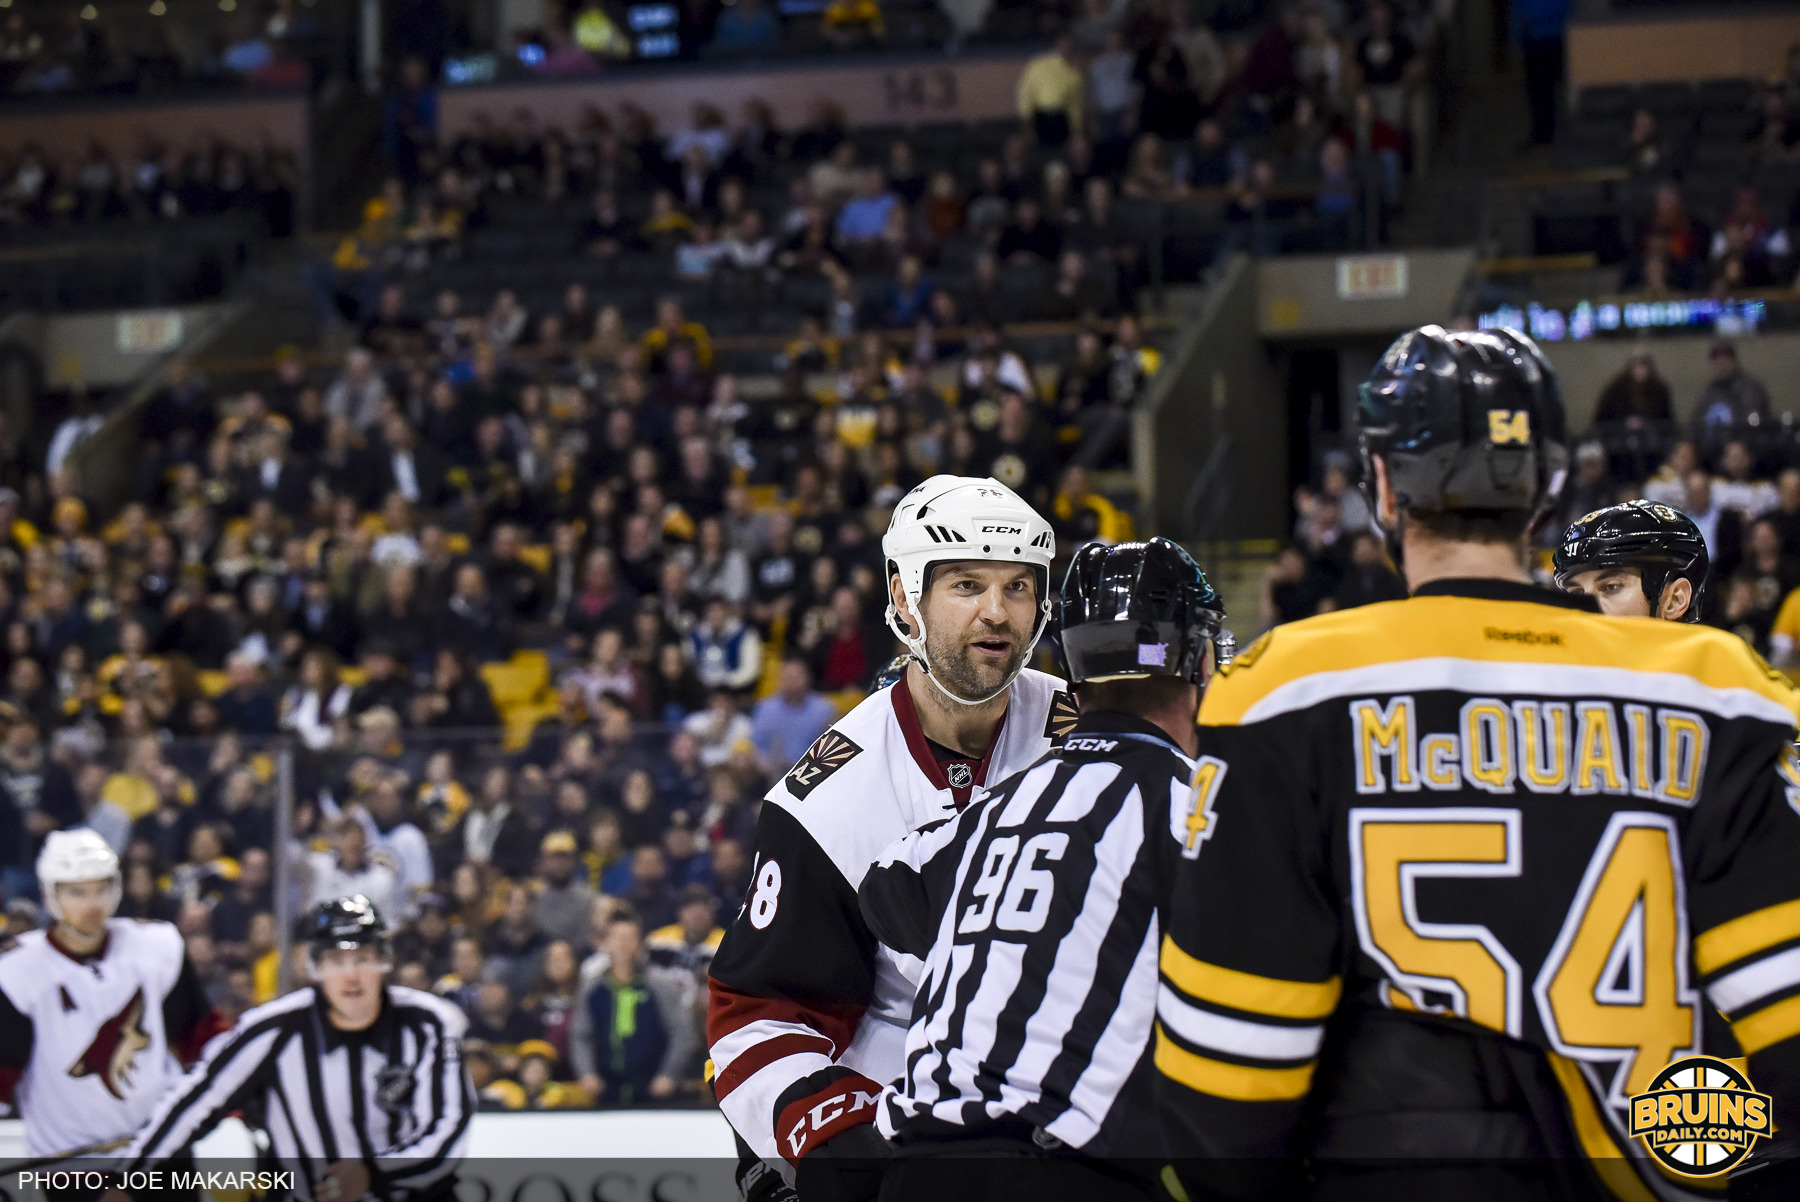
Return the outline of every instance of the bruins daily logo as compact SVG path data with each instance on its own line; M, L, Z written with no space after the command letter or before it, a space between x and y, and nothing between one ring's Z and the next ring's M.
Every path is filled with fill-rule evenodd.
M835 730L827 730L813 744L786 777L790 793L798 800L804 800L817 786L864 750L843 734Z
M1067 737L1072 731L1078 719L1078 711L1071 693L1065 690L1057 690L1052 696L1043 733L1044 737L1048 739L1052 750L1060 750Z
M1729 1062L1708 1056L1688 1056L1671 1063L1653 1078L1647 1091L1630 1099L1630 1135L1642 1140L1649 1153L1671 1172L1690 1177L1714 1177L1728 1172L1748 1157L1757 1139L1770 1136L1772 1129L1770 1097L1754 1091L1745 1075Z

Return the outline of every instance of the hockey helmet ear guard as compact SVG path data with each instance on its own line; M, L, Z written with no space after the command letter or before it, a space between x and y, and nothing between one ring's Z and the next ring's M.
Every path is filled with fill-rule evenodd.
M1061 592L1061 644L1070 682L1076 683L1170 676L1200 684L1208 651L1220 636L1225 613L1220 597L1186 549L1163 537L1111 546L1096 542L1079 548L1072 559Z
M1699 623L1703 598L1710 574L1710 556L1702 533L1689 516L1667 505L1642 499L1600 509L1578 519L1566 530L1552 557L1556 585L1566 589L1574 576L1587 571L1616 567L1635 568L1641 573L1643 591L1654 613L1669 582L1678 578L1689 580L1694 594L1680 620Z
M53 918L60 920L62 915L55 887L60 884L102 880L108 881L111 889L109 912L118 906L122 891L122 879L118 856L101 836L89 828L72 829L48 834L35 865L45 908Z
M882 543L890 584L890 597L886 612L887 624L939 690L959 704L977 705L993 699L1012 684L1012 676L986 697L972 699L958 696L940 683L928 659L921 603L933 568L951 562L983 561L1025 564L1033 570L1038 611L1020 668L1045 631L1051 611L1048 576L1056 541L1048 522L1012 490L995 479L937 475L916 486L897 505ZM891 581L896 575L915 621L906 623L892 597Z
M1509 329L1454 333L1430 324L1404 335L1393 343L1359 389L1358 424L1366 494L1379 521L1380 511L1372 460L1378 455L1385 464L1389 486L1403 512L1522 511L1537 516L1554 503L1564 484L1568 459L1565 412L1552 367L1530 338Z

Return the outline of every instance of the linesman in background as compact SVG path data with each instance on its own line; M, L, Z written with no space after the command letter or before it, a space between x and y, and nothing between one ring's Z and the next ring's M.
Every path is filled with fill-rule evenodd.
M1699 1052L1708 1003L1729 1018L1756 1089L1772 1096L1779 1144L1800 1130L1800 1005L1800 768L1791 752L1800 695L1733 635L1699 625L1606 618L1589 597L1534 586L1526 570L1526 532L1559 489L1566 457L1564 412L1551 368L1529 339L1509 331L1456 334L1428 326L1396 341L1361 390L1359 420L1370 507L1399 550L1411 598L1282 625L1251 646L1207 690L1199 720L1201 849L1181 867L1165 923L1154 1059L1188 1197L1403 1198L1410 1202L1576 1202L1717 1197L1717 1188L1665 1176L1628 1132L1628 1101L1674 1060ZM1307 1182L1282 1174L1301 1155L1312 1159Z
M883 1095L876 1124L898 1149L882 1183L883 1202L1031 1198L1041 1201L1148 1198L1159 1168L1160 1132L1151 1118L1150 1040L1156 993L1157 915L1180 861L1198 847L1193 760L1198 697L1211 673L1224 609L1197 564L1177 544L1160 538L1110 547L1095 543L1076 551L1063 587L1063 651L1081 714L1061 748L1001 783L955 818L907 837L884 853L860 884L859 901L869 926L890 948L925 960L906 1041L904 1076Z
M157 1107L148 1124L122 1155L126 1172L157 1166L201 1138L234 1110L268 1133L276 1159L297 1173L296 1195L317 1202L357 1202L365 1198L450 1202L475 1102L460 1048L467 1022L459 1008L433 995L385 983L392 965L388 927L371 902L360 895L317 903L306 917L315 983L245 1013L235 1027L211 1041L200 1061Z

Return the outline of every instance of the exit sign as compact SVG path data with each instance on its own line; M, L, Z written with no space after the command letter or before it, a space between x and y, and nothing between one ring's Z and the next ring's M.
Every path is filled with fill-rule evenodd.
M1343 300L1397 299L1408 294L1408 259L1403 255L1340 256L1336 264L1337 296Z

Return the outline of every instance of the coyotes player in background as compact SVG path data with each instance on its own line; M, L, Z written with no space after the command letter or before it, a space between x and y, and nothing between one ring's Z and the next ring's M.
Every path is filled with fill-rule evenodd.
M889 622L913 657L902 678L868 698L820 737L770 793L759 817L752 882L746 902L725 936L711 967L708 1037L720 1108L753 1155L775 1165L789 1163L801 1201L871 1195L879 1180L863 1159L888 1151L871 1125L882 1084L900 1075L920 960L879 946L858 910L857 888L880 850L913 830L956 813L982 785L1020 771L1046 752L1075 709L1060 680L1024 667L1046 624L1048 575L1055 539L1046 521L1008 488L992 480L937 475L904 497L883 540L890 589ZM773 1197L778 1178L753 1160L741 1183L747 1198Z
M169 923L112 918L122 891L118 857L97 833L83 829L50 833L36 864L44 902L55 923L49 930L28 932L0 956L0 1082L13 1092L25 1126L28 1154L34 1158L94 1151L124 1143L150 1115L162 1093L181 1076L177 1057L192 1061L206 1040L223 1028L186 953L182 935Z

